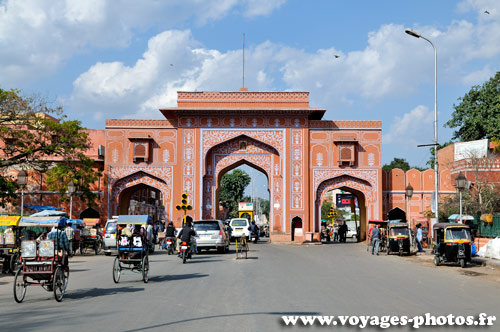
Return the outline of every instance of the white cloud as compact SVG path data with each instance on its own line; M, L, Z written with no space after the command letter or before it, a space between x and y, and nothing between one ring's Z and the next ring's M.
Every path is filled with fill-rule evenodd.
M390 126L390 128L383 136L382 141L384 145L391 144L407 147L414 147L418 144L424 144L429 143L432 139L434 116L434 112L429 110L426 106L420 105L407 113L403 114L403 116L396 116Z
M247 17L266 15L283 4L283 0L249 1L242 3L236 0L173 0L165 1L107 0L26 0L22 1L12 0L0 1L0 65L2 72L0 83L9 86L35 81L54 72L75 54L85 52L92 48L111 48L128 46L135 32L155 26L163 29L185 24L192 21L199 25L222 18L231 13L240 14Z
M465 86L469 86L480 85L487 81L492 77L495 75L495 71L491 69L489 65L486 65L485 67L477 71L472 72L462 78L462 82Z
M281 7L287 0L268 1L270 0L247 0L247 9L245 15L248 16L255 16L268 15L275 10Z

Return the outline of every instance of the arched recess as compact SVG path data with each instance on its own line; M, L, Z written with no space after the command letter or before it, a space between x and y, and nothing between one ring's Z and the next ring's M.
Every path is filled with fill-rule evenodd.
M123 211L127 211L129 206L120 206L120 201L125 200L127 196L130 198L131 193L139 189L147 187L151 187L156 189L162 193L162 199L163 197L162 205L166 207L170 196L170 188L164 180L142 171L137 172L132 174L118 180L112 186L110 202L112 215L115 215ZM165 216L168 220L172 212L165 208ZM135 187L133 190L130 188Z
M79 217L80 219L89 218L100 218L100 216L99 212L91 207L88 208L81 212Z
M282 176L284 164L281 160L279 150L273 146L261 141L255 137L248 136L240 132L240 134L225 141L219 143L210 148L206 153L203 166L203 175L202 214L203 218L217 218L217 210L219 198L220 184L221 179L224 174L241 165L245 164L265 174L268 180L271 206L270 215L271 230L278 229L282 229L282 222L284 213L283 202L284 202L283 195L284 190Z
M298 236L303 236L303 223L301 218L297 216L296 216L292 219L291 226L291 240L294 241L295 241L295 236L300 237Z
M324 195L328 192L332 190L338 189L350 192L357 198L360 212L360 222L358 226L360 227L360 241L366 240L366 233L369 215L367 209L373 195L373 188L368 181L355 177L347 175L343 175L323 181L318 187L316 192L315 209L315 221L317 229L319 230L319 226L321 219L321 203L324 199Z

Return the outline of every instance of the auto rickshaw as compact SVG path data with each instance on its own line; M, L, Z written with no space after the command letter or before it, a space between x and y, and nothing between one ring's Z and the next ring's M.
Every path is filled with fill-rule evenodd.
M367 247L367 251L369 251L371 247L372 243L371 242L371 229L377 225L379 226L380 232L380 236L379 251L383 252L386 248L387 239L386 238L386 231L388 222L387 221L375 220L369 220L368 225Z
M0 216L0 261L2 260L5 262L2 264L8 264L8 266L3 267L3 270L8 271L15 273L17 269L20 265L20 242L21 236L19 228L20 216Z
M443 262L452 262L459 263L462 268L465 268L467 263L471 261L471 235L469 226L458 223L438 223L433 226L435 244L433 248L434 259L434 263L437 267Z
M393 252L397 253L401 256L404 253L411 254L410 246L410 242L408 224L401 222L397 222L388 224L387 238L388 238L386 255L388 255Z
M97 218L84 218L83 222L85 226L81 231L79 245L80 252L83 256L85 250L91 250L95 252L95 255L98 255L102 249L102 236L99 230L99 224L100 220Z

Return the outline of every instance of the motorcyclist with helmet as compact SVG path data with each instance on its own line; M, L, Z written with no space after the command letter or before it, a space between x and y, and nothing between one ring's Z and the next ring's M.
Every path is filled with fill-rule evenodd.
M259 238L259 228L256 224L255 221L252 221L251 225L248 228L248 229L255 238L254 243L258 243L257 242Z
M193 220L191 216L186 216L185 221L183 227L180 231L177 236L181 243L186 242L191 248L192 249L194 243L192 237L196 237L196 233L195 230L191 227ZM191 253L192 255L193 250L190 250L188 258L191 258ZM180 250L179 252L179 257L180 255Z

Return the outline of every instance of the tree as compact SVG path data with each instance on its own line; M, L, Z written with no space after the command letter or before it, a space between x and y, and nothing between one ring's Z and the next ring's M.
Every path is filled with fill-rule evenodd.
M500 128L499 124L500 112L500 72L498 72L492 78L481 86L473 86L469 92L459 99L460 103L453 106L455 110L452 114L452 118L444 125L450 128L458 128L454 133L453 138L462 141L469 141L489 138L500 137Z
M228 209L228 218L234 218L238 216L238 203L243 201L243 197L245 189L249 184L251 180L250 176L247 173L240 169L236 169L231 172L224 174L221 180L221 189L219 195L219 204Z
M68 182L73 180L78 194L88 199L93 199L90 187L101 173L93 167L93 161L85 156L85 151L91 147L91 143L85 128L81 126L80 121L67 121L61 107L52 107L43 99L37 96L25 97L20 95L20 91L0 89L0 196L0 205L4 206L16 198L15 192L18 188L16 180L5 175L9 169L17 169L32 170L42 173L47 173L49 189L66 192Z
M383 165L383 170L387 172L395 168L399 168L405 172L413 168L417 169L421 171L425 169L415 166L413 167L409 165L409 163L403 158L394 158L393 161L392 161L388 164Z

